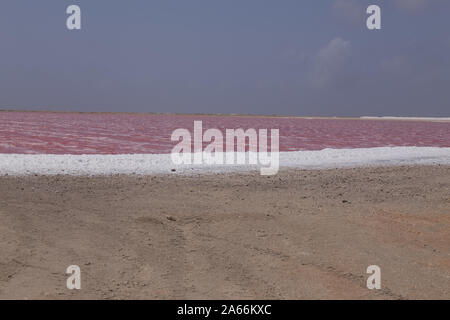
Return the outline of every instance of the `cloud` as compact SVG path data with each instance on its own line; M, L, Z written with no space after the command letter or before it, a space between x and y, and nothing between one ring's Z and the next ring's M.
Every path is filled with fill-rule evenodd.
M337 37L329 42L326 46L319 50L319 51L314 58L311 75L310 76L310 81L313 86L322 87L331 82L339 73L344 67L350 55L350 42Z
M335 0L332 9L334 15L341 20L347 22L354 24L361 24L364 20L365 14L365 10L361 2L356 0Z

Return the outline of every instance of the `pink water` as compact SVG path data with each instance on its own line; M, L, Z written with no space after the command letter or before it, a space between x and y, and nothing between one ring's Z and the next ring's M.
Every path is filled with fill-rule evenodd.
M280 129L280 151L317 150L328 148L355 148L389 146L425 146L450 147L450 122L410 121L375 120L313 119L291 118L208 116L124 114L95 114L36 112L0 112L0 153L39 154L124 154L147 153L169 153L176 143L169 140L174 129L185 128L192 132L194 120L203 120L203 129L217 128L222 130L236 128L253 128Z

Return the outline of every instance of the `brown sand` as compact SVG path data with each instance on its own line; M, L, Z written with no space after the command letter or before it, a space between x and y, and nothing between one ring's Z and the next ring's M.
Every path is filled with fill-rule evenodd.
M0 299L38 299L108 299L112 298L155 299L179 298L196 299L243 299L252 298L297 299L330 298L381 299L450 299L450 166L435 166L308 171L300 170L284 171L273 177L264 177L254 174L187 176L154 176L74 177L62 176L0 177ZM82 289L70 291L66 287L65 269L73 263L81 267ZM366 289L366 268L370 265L381 266L382 290Z

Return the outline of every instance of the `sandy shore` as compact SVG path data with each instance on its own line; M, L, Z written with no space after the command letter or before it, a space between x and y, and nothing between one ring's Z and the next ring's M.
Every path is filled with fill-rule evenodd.
M367 299L450 299L450 166L420 166L306 171L302 170L283 171L271 178L249 173L194 176L164 175L152 176L75 177L61 176L0 177L0 299L38 299L120 299L165 299L169 298L230 299L264 298L285 299L340 299L344 298ZM66 287L65 269L71 264L80 265L82 274L82 289L70 291ZM366 289L366 268L370 265L381 266L382 290Z

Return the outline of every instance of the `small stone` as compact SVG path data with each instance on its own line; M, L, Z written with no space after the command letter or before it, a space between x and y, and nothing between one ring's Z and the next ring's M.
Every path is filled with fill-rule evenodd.
M166 216L166 219L170 221L176 221L176 218L175 218L171 216Z

